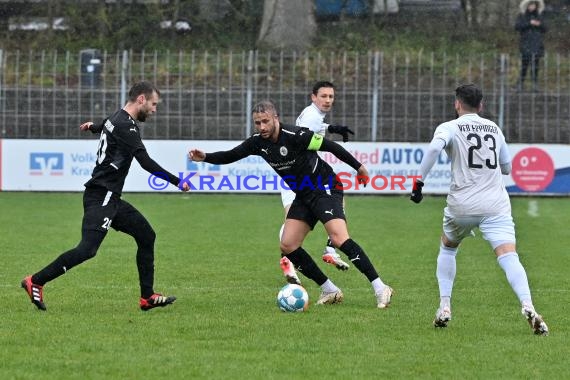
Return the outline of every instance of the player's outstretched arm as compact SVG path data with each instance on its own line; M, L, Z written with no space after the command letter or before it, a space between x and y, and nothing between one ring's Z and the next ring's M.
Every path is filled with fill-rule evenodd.
M105 120L100 124L98 126L91 121L89 121L82 123L79 127L81 131L85 131L89 130L93 133L99 133L102 131Z
M191 149L188 154L188 156L189 160L199 162L204 161L206 154L204 151L197 149Z
M326 151L331 153L335 155L336 157L350 166L355 170L358 171L362 165L359 161L354 158L350 153L339 144L331 140L323 138L321 144L318 149L320 151Z
M419 179L415 179L413 183L413 186L412 191L410 196L410 200L417 204L421 202L423 198L422 189L424 185L424 183Z
M434 138L430 143L430 145L428 146L420 164L420 169L419 173L424 181L432 168L435 164L441 152L445 146L445 141L439 138Z
M349 140L349 134L355 135L353 131L348 128L350 127L339 125L329 125L327 129L329 133L340 134L343 138L343 142L348 142Z
M370 179L369 178L369 174L367 168L363 165L361 165L359 169L357 171L357 179L358 183L363 184L365 188Z
M81 131L86 131L90 129L90 128L93 124L93 122L89 121L80 125L80 127L79 127Z
M429 172L436 162L438 158L440 153L444 148L446 143L442 138L434 137L430 143L422 159L420 166L420 179L414 179L413 187L410 196L410 200L417 204L422 201L423 197L422 189L424 185L423 179L427 178Z
M180 178L176 176L160 166L160 165L149 156L147 151L143 149L139 149L134 155L135 158L142 168L149 173L153 174L153 175L167 180L173 185L179 187L180 190L184 191L188 191L190 188L189 184L185 182L181 184Z
M201 161L213 164L223 165L235 162L248 156L253 153L253 146L249 139L241 144L229 150L225 151L212 152L207 154L203 151L198 149L190 149L188 156L190 160L199 162Z

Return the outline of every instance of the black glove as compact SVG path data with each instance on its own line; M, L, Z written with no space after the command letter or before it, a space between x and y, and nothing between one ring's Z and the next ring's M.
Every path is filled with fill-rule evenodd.
M349 137L348 135L349 133L353 135L355 133L346 126L338 125L329 125L328 128L328 132L342 135L343 137L343 142L345 142L349 141Z
M419 203L421 202L423 198L422 189L424 185L425 184L419 179L415 181L410 198L414 203Z

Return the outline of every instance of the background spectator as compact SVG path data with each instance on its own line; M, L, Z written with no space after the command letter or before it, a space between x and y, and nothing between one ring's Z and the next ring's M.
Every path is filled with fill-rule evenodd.
M543 0L535 1L523 0L520 4L520 13L515 24L515 28L520 35L521 70L517 89L523 90L527 70L530 64L531 70L531 76L533 84L533 90L537 90L538 66L540 58L544 55L544 35L547 30L542 13L545 6Z

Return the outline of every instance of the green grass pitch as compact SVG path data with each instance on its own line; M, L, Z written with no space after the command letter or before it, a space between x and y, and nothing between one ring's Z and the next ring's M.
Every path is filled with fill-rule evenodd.
M45 286L44 297L48 312L37 311L18 284L25 275L36 271L79 242L82 212L81 193L0 193L0 251L1 255L0 286L2 293L0 340L0 379L285 379L478 378L570 378L568 363L570 338L568 198L512 198L520 258L527 271L536 308L545 318L551 331L548 337L534 336L520 312L518 302L487 243L479 236L465 241L458 254L451 323L447 329L434 329L431 324L439 300L435 273L444 198L427 196L419 206L402 196L346 196L346 206L351 236L365 249L385 282L396 289L391 308L378 310L370 285L354 267L343 273L319 260L326 236L320 224L308 237L305 247L336 284L344 290L345 300L341 305L314 306L321 290L302 276L312 304L305 313L282 313L276 305L276 294L284 283L279 264L278 233L283 216L279 195L125 194L123 198L142 210L157 232L155 290L179 297L174 306L143 312L138 309L138 288L134 240L123 234L111 231L95 257Z

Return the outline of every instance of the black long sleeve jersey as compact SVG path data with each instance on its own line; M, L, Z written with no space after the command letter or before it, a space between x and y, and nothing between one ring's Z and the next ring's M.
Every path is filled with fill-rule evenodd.
M138 124L125 110L120 109L99 125L91 125L90 130L94 133L101 133L97 153L97 161L90 180L84 184L88 187L102 187L120 195L122 191L126 177L129 171L133 158L137 160L143 169L150 173L167 178L171 184L178 186L180 179L164 169L149 156L142 141Z
M324 185L337 184L333 168L319 156L316 151L327 151L332 153L341 160L356 170L362 165L351 154L338 144L305 128L281 124L277 142L262 138L258 133L253 135L231 150L211 153L207 153L204 161L213 164L225 164L232 163L251 155L256 155L263 158L298 196L305 197L317 191L324 191Z

